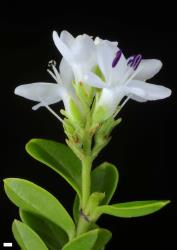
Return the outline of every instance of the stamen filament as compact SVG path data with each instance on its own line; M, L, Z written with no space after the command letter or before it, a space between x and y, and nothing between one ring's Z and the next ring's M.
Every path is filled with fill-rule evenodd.
M48 110L50 112L62 123L63 123L63 121L61 117L53 110L39 97L40 102L44 105L42 106L45 106Z
M118 108L116 112L114 113L113 117L114 119L117 115L122 109L132 96L131 94L128 96L127 97L123 102Z
M48 69L47 68L47 72L51 75L53 79L57 82L57 78L56 77L53 73L53 72Z
M122 109L132 96L132 94L131 94L128 96L127 97L120 106L120 111Z
M139 73L141 69L139 68L135 71L134 72L131 76L124 84L124 86L125 86L135 77L137 73Z
M58 71L54 65L52 65L52 68L54 72L58 83L61 84L62 84L62 81Z

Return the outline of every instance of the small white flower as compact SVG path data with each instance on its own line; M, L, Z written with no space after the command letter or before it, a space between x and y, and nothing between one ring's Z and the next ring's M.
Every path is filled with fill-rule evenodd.
M66 31L61 31L60 38L55 30L53 33L53 38L55 45L65 59L72 68L75 78L76 82L82 81L83 79L84 74L90 71L96 63L95 52L95 46L94 42L91 37L85 34L81 35L80 35L75 38L68 32Z
M21 96L30 100L38 102L39 103L32 107L33 110L37 110L39 108L44 106L45 107L51 112L61 121L62 121L60 117L49 107L49 105L54 104L58 102L63 101L66 110L69 115L70 111L70 104L69 104L71 97L74 101L75 100L77 99L75 95L73 86L72 85L72 81L74 78L73 73L70 66L68 64L63 58L62 60L59 68L60 72L60 75L59 73L55 66L53 62L49 65L52 67L53 71L49 70L48 71L52 77L53 77L56 82L57 83L35 82L37 83L25 84L21 85L15 88L14 94Z
M126 59L120 49L118 48L116 43L110 42L106 40L97 40L96 44L97 48L96 50L97 58L98 65L104 76L104 80L99 77L95 74L91 72L87 73L85 76L84 82L89 85L102 89L100 97L97 103L96 108L102 107L106 109L106 116L103 118L105 119L113 115L124 96L126 96L137 101L142 102L150 100L155 100L162 99L167 97L171 95L171 90L165 87L160 85L156 85L145 82L147 80L151 78L158 73L162 66L161 60L152 59L148 60L142 60L142 55L136 55Z

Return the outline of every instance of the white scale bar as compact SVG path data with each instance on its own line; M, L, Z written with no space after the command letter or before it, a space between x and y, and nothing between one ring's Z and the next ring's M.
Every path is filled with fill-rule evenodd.
M13 244L9 242L10 243L3 243L3 247L12 247L13 245Z

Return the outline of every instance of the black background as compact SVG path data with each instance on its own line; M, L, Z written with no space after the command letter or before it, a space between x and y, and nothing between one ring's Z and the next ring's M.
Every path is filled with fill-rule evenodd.
M155 18L152 25L148 25L149 21L143 23L145 16L140 17L137 13L131 16L127 13L123 19L119 19L119 11L108 15L106 11L98 15L84 10L74 14L70 12L56 14L57 6L53 6L54 15L43 13L42 8L40 14L34 11L30 13L30 18L26 17L27 11L16 15L16 12L1 19L1 68L1 138L2 148L1 146L0 194L1 211L0 218L0 244L10 241L15 242L11 232L11 224L14 218L18 218L18 210L8 199L4 193L2 179L8 177L19 177L28 179L45 188L56 196L66 207L70 212L72 206L71 202L74 197L74 192L65 182L62 178L46 167L29 157L25 151L24 146L29 139L38 137L56 140L64 143L64 138L62 126L45 108L35 112L31 110L32 102L13 95L14 88L19 84L51 80L46 71L48 61L54 59L59 63L61 57L54 46L51 35L53 28L59 32L65 28L75 36L84 33L110 40L118 40L119 44L126 56L133 54L141 53L144 58L157 58L163 61L163 67L159 74L150 81L164 85L172 89L173 93L171 97L162 101L150 102L143 104L131 101L126 105L121 114L123 121L119 127L114 130L112 141L96 160L94 166L106 160L117 165L120 173L120 181L112 202L121 202L135 200L158 199L170 199L172 203L159 212L150 216L133 219L121 219L105 216L100 219L99 224L103 227L110 229L113 233L113 238L106 249L125 249L129 247L139 249L148 249L164 247L168 249L175 249L175 228L177 219L175 203L176 187L176 117L177 113L176 78L176 46L177 42L174 22L167 24L163 17ZM13 249L19 249L14 244ZM149 19L153 16L149 12ZM128 21L126 16L130 17Z

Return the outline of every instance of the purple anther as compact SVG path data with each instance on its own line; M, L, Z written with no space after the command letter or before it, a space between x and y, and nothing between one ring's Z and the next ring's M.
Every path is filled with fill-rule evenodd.
M135 71L138 67L142 59L142 55L140 54L136 56L136 60L135 60L134 64L133 68L134 66L134 69Z
M142 55L138 54L138 55L131 56L128 61L127 64L127 65L131 67L135 70L137 69L142 59Z
M131 66L134 61L135 55L132 55L132 56L128 58L127 66L130 66L131 68Z
M112 63L112 67L114 68L116 66L120 59L122 54L121 50L120 50L116 52L116 55Z

